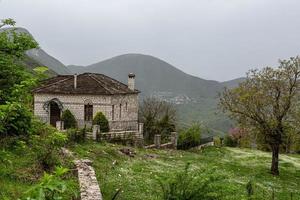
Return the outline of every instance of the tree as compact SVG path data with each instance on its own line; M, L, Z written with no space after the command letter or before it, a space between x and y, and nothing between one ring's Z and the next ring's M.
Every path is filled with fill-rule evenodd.
M139 112L139 121L140 121L145 124L144 125L144 136L146 141L149 142L153 141L155 133L156 134L162 134L163 138L167 137L170 133L176 130L175 123L176 125L176 110L173 105L165 101L160 100L152 97L148 97L143 100L143 102L140 107Z
M64 128L67 129L72 128L76 128L77 126L77 122L74 116L71 112L71 111L67 109L68 110L65 110L62 114L62 121L64 121Z
M103 113L101 112L97 112L93 120L93 125L100 125L100 131L103 132L109 132L109 124L107 119Z
M279 61L280 65L279 67L275 69L268 67L261 70L251 70L247 75L247 79L236 88L232 89L225 89L220 98L220 105L224 112L226 112L241 125L257 131L262 135L265 141L270 147L272 151L272 156L271 173L274 175L279 175L279 171L278 167L279 163L279 148L283 141L282 138L284 137L286 128L295 122L294 117L297 107L299 93L300 61L299 57L286 60Z
M6 29L4 30L0 30L0 104L4 104L8 99L10 97L15 85L17 84L21 84L21 82L26 80L32 77L30 73L25 70L21 63L26 50L32 49L38 47L38 45L34 39L29 35L25 33L18 33L13 29ZM6 25L10 26L14 26L15 22L11 19L6 19L1 21L0 28Z

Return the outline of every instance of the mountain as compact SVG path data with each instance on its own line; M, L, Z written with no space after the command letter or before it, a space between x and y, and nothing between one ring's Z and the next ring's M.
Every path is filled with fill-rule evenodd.
M49 68L50 74L69 74L71 73L67 68L65 65L55 58L48 54L42 49L40 48L36 48L38 49L32 49L27 51L26 53L25 64L29 64L26 66L30 69L34 66L45 66ZM0 29L0 33L1 32L6 30L15 29L16 32L21 33L25 33L30 35L33 37L29 31L24 28L18 27L16 28L4 28Z
M213 132L226 131L232 126L232 122L217 108L218 100L218 93L222 91L224 87L234 87L243 79L238 79L222 83L215 81L203 79L187 74L166 62L153 56L138 54L127 54L118 56L90 65L84 67L72 65L66 67L72 72L75 73L91 72L104 74L123 82L127 84L127 76L130 72L136 74L136 87L142 92L141 97L150 96L154 96L172 103L174 103L178 110L180 126L185 126L189 125L193 122L201 122L208 127L216 130Z
M246 79L245 77L241 77L241 78L234 79L229 81L223 82L222 83L223 86L228 88L232 88L236 87L242 82L246 80Z

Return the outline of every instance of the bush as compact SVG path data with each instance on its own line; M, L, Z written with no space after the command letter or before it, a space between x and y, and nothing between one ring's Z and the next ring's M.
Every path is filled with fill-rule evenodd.
M224 139L224 145L230 147L237 147L237 141L233 139L230 135L226 135Z
M84 128L79 130L75 129L69 129L67 130L68 142L71 142L80 143L85 141L86 133L86 128Z
M62 114L62 121L64 121L64 129L75 128L77 127L77 122L74 116L71 112L71 111L67 109L68 110L65 110Z
M31 128L31 123L32 115L30 111L24 106L18 103L14 102L13 103L9 103L4 105L0 105L0 137L13 136L28 135Z
M211 175L208 176L203 174L197 173L191 173L189 170L189 163L183 172L176 173L174 178L165 183L160 182L161 187L162 191L162 195L164 200L216 200L221 199L221 195L217 194L219 189L216 183L221 180L221 177L218 177ZM212 173L206 173L209 174L214 174Z
M45 125L40 131L40 135L32 135L32 137L30 141L32 146L34 156L35 156L38 162L42 167L45 170L52 170L55 165L59 164L58 161L58 156L61 146L62 148L67 141L67 137L65 134L58 132L55 128L48 126Z
M100 125L100 131L103 132L109 132L109 124L107 119L103 113L101 112L97 112L93 120L93 125Z
M66 174L69 170L65 168L60 167L56 167L56 168L53 174L51 174L45 173L40 182L40 183L35 186L34 186L27 191L24 199L29 200L38 200L36 199L42 200L59 199L63 199L63 195L67 190L67 184L62 178L62 176Z
M222 145L222 139L220 137L216 136L213 138L214 145L218 147L221 147Z
M187 149L200 145L201 135L201 128L199 124L194 124L188 129L180 132L178 139L178 146L177 144L178 149Z

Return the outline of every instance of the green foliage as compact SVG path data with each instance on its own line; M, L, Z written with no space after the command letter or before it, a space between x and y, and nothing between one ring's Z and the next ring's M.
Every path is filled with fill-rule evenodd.
M59 164L58 161L58 155L61 147L67 142L67 138L66 134L58 132L57 130L49 126L44 126L39 135L33 135L31 139L31 142L33 146L34 152L35 155L37 160L42 167L43 169L48 170L52 169L55 165Z
M214 138L213 136L213 141L215 146L217 147L221 147L222 145L222 140L219 136L215 136Z
M100 131L103 132L109 132L109 124L107 119L103 113L101 112L97 112L93 120L93 125L100 125Z
M65 168L61 167L56 167L54 173L52 174L44 173L44 175L41 180L40 183L34 186L27 191L24 199L29 200L59 200L63 199L63 195L67 189L67 185L65 181L62 179L63 177L69 170Z
M201 174L189 171L189 163L183 172L180 172L174 175L176 177L165 184L161 183L162 195L164 200L197 200L201 199L206 200L215 200L220 199L221 195L216 192L217 187L213 184L221 179L211 175L209 176L205 176Z
M189 128L180 132L178 139L178 143L177 145L178 149L187 149L200 145L201 135L201 126L198 124L194 124Z
M15 86L19 84L23 81L31 77L31 76L20 64L23 58L24 52L27 50L38 47L37 43L33 39L30 35L23 33L16 33L14 29L10 29L0 32L0 103L2 104L6 102L10 98Z
M30 111L25 107L22 104L15 102L11 103L7 103L6 105L0 105L0 137L12 136L27 135L28 135L29 132L31 127L31 121L32 115Z
M15 26L16 22L12 19L10 18L6 18L8 19L2 19L1 21L0 28L1 28L6 25L11 26Z
M77 126L77 122L74 116L71 112L71 111L67 109L68 110L63 111L61 120L64 121L64 128L67 129L72 128L76 128Z
M271 173L274 175L279 175L279 151L280 147L283 143L285 135L285 131L292 128L296 133L298 128L299 120L297 116L299 112L300 82L300 57L293 57L288 60L279 60L280 66L277 68L266 67L260 70L251 70L247 75L247 79L236 88L232 89L225 89L220 98L220 104L221 108L240 124L241 127L244 127L248 130L256 129L259 134L261 134L265 141L271 148L273 157L272 156Z
M229 135L225 135L224 140L224 145L230 147L237 147L237 141Z
M68 142L70 143L74 142L77 143L81 143L85 141L86 135L86 128L84 128L79 130L75 129L69 129L67 130Z
M247 194L248 197L251 197L254 193L252 183L253 182L249 181L246 186Z
M146 143L153 143L154 135L159 134L162 136L162 141L167 140L171 133L175 131L176 129L175 125L176 119L176 111L173 105L167 102L154 98L147 98L145 99L144 99L142 104L139 110L139 120L144 123L144 136Z

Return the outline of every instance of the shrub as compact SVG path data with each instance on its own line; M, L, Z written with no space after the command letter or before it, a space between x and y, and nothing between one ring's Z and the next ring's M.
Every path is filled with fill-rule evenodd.
M180 132L178 139L178 146L177 144L178 149L187 149L200 145L201 135L201 128L199 124L194 124L188 129Z
M220 137L216 136L213 138L214 145L218 147L221 147L222 145L222 141Z
M56 167L56 168L53 174L51 174L45 173L40 182L40 183L35 186L34 186L27 191L24 199L29 200L38 200L36 199L42 200L59 199L63 199L63 195L67 190L67 184L62 178L62 176L68 172L69 170L65 168L60 167Z
M33 135L30 141L32 145L33 151L33 153L36 158L38 162L43 168L43 169L48 170L52 169L55 165L59 164L58 161L58 156L60 149L67 141L67 136L64 134L59 132L54 128L45 125L43 129L40 130L40 134L38 135Z
M79 130L75 129L69 129L67 130L68 142L71 142L80 143L85 141L86 133L86 128L84 128Z
M109 124L107 119L103 113L101 112L97 112L93 120L93 125L100 125L100 131L103 132L109 132Z
M219 188L215 183L222 179L218 177L211 175L204 175L205 173L201 174L196 172L197 173L191 173L189 170L189 163L183 172L176 173L174 178L165 183L159 182L162 190L162 199L167 200L201 200L199 199L208 200L218 200L221 196L217 193ZM209 174L214 174L212 173L206 173Z
M64 129L75 128L77 127L77 122L74 116L71 112L71 111L67 109L68 110L65 110L62 114L62 121L64 121Z
M24 106L18 103L14 102L13 103L9 103L4 105L0 105L0 137L13 136L28 135L31 128L31 123L32 115L30 111Z
M230 147L237 147L237 141L233 139L230 135L226 135L224 139L224 145Z

